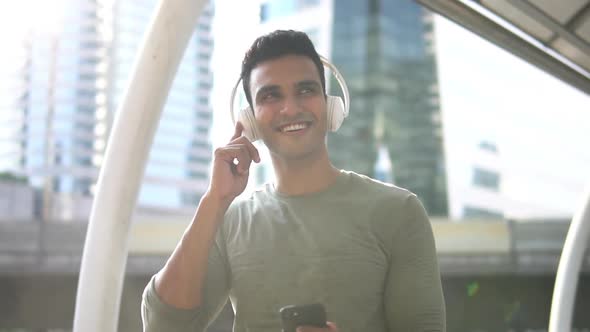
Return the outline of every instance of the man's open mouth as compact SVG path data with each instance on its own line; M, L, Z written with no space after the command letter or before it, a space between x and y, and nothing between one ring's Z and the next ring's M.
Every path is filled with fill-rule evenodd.
M298 123L293 123L285 125L282 126L278 128L279 131L285 133L296 132L304 130L308 128L311 124L310 122L296 122Z

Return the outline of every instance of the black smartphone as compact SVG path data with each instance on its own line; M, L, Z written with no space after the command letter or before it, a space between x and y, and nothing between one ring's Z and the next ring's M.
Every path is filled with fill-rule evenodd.
M283 332L295 332L297 327L302 326L327 327L326 321L327 321L325 308L322 304L318 303L302 305L292 305L286 306L280 309L280 313L282 324Z

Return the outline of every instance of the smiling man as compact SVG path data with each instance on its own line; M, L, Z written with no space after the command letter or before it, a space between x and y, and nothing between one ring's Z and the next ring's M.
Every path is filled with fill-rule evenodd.
M145 289L142 304L144 331L204 331L230 298L235 312L234 331L279 332L281 328L279 309L287 305L321 303L325 306L329 322L326 328L302 327L297 331L379 332L384 331L445 331L445 307L431 226L425 211L417 197L407 190L379 182L353 172L337 169L330 163L326 139L328 128L324 70L321 60L306 34L294 31L275 31L256 40L246 54L242 66L243 86L261 138L269 150L277 181L264 186L247 197L238 197L246 187L251 163L261 161L257 149L242 133L243 127L239 122L228 145L216 149L209 189L200 201L193 219L165 266L155 275Z

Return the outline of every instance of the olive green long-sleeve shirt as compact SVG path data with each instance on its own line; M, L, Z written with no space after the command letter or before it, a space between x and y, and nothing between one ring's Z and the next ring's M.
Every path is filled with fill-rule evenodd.
M145 331L204 331L230 297L235 313L234 332L281 332L279 308L293 304L323 303L327 310L328 320L336 323L342 332L383 332L445 331L445 308L432 229L424 208L414 194L398 187L387 185L355 173L342 171L335 183L324 191L303 196L288 196L275 191L272 185L267 185L247 198L235 201L227 212L210 254L207 277L205 282L202 305L192 310L177 309L161 301L155 290L153 277L143 293L142 314Z

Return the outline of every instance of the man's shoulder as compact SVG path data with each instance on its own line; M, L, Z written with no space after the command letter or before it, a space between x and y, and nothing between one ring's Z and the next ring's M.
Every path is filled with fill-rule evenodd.
M240 195L234 199L227 212L226 216L230 215L234 215L237 213L250 213L256 209L261 207L261 203L267 204L271 201L269 198L271 195L271 189L272 184L266 183L262 185L250 190L245 191Z
M354 189L357 195L362 195L368 198L380 200L385 200L389 201L391 200L403 202L415 194L407 189L385 182L372 178L368 176L351 171L343 171L349 178L350 184Z

